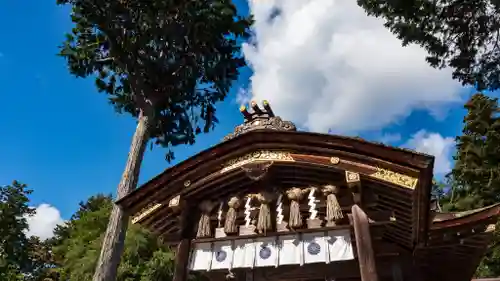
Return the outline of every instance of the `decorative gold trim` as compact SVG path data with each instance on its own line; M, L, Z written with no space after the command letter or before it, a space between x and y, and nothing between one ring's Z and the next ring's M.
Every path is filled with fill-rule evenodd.
M246 174L251 180L256 181L260 180L264 177L265 177L269 169L269 167L271 167L274 162L272 161L265 161L267 162L261 161L263 162L258 162L244 165L240 167Z
M494 224L489 224L486 229L485 232L488 233L494 232L496 228L496 225Z
M178 195L174 197L169 201L168 206L170 208L174 208L179 206L180 204L180 195Z
M346 182L349 184L350 183L356 183L360 181L360 177L359 173L349 171L345 171Z
M395 172L385 169L377 167L377 171L374 173L369 175L369 176L388 182L392 183L399 186L413 190L415 189L418 182L418 179L413 177Z
M225 173L241 167L250 163L270 161L283 162L295 162L295 159L291 155L291 153L285 151L263 150L260 150L238 157L227 162L220 171L220 173ZM406 188L413 190L415 189L419 179L413 177L378 167L375 167L359 163L353 162L351 163L357 165L362 165L367 168L376 169L376 173L368 174L368 176ZM354 172L346 171L346 178L347 182L355 182L359 181L359 174ZM330 163L336 165L345 160L342 160L337 157L330 157ZM355 178L354 174L358 174L357 181Z
M331 157L330 160L331 163L335 165L339 164L340 162L340 158L338 157Z
M250 163L266 161L291 162L295 161L289 152L279 151L259 150L237 158L231 160L226 163L225 167L221 169L220 173L224 173L235 169L243 166Z
M149 215L162 206L162 204L158 203L148 208L143 209L143 211L136 216L134 216L132 220L132 224L138 223L140 221Z

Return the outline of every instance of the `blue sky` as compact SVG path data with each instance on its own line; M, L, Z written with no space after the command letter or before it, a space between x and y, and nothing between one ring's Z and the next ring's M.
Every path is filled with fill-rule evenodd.
M0 44L0 101L4 106L0 112L2 136L0 140L0 184L7 184L16 179L26 183L35 190L32 199L33 204L48 203L56 206L66 218L77 208L78 202L98 192L114 192L124 166L131 138L135 128L135 120L127 115L118 115L108 103L105 96L96 92L92 80L75 79L68 73L64 60L56 55L64 33L71 29L68 8L59 7L49 1L27 1L32 3L13 1L1 1L0 6L0 25L11 27L4 29ZM218 105L218 113L223 121L213 133L201 136L195 145L175 148L177 160L181 160L217 142L240 121L238 106L233 100ZM146 155L140 181L143 182L159 173L170 165L164 159L165 149L155 148ZM245 69L241 77L242 83L249 80L250 70Z
M0 38L0 104L4 105L0 113L0 127L2 131L0 139L0 184L7 184L15 179L28 184L35 191L32 197L32 204L36 206L42 203L48 203L59 209L64 219L68 218L75 210L79 201L97 193L113 193L121 175L136 122L127 115L117 115L107 103L106 97L96 92L92 80L76 79L68 74L64 60L56 56L58 46L71 26L68 9L56 6L54 1L31 1L0 1L0 25L5 27ZM437 120L424 110L417 110L379 130L365 131L362 136L371 139L379 139L385 134L397 134L401 136L400 140L394 139L394 145L401 145L417 131L421 129L447 136L454 136L460 132L463 113L460 102L448 107L447 117ZM195 145L174 148L176 163L216 143L242 121L236 100L237 89L247 87L252 71L247 67L233 88L232 95L217 107L220 123L212 133L199 137ZM145 182L171 165L164 160L165 150L155 147L152 151L147 151L141 174L140 183ZM246 2L239 5L246 8Z

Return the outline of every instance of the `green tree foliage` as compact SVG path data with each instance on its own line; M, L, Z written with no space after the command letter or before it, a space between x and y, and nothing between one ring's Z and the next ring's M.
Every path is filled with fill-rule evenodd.
M145 149L148 141L153 139L155 144L167 147L183 144L194 144L196 133L209 132L217 122L214 104L226 97L232 83L238 76L238 69L246 64L239 49L241 40L247 38L250 20L239 16L231 0L192 1L164 0L147 1L143 0L110 0L106 1L88 0L57 0L57 4L67 4L72 6L71 19L75 25L60 48L60 55L66 59L69 71L77 77L93 76L98 90L107 94L111 103L118 112L126 112L137 118L138 122L123 175L117 190L117 197L121 198L136 188ZM111 281L115 279L127 228L128 217L116 206L112 211L93 281ZM166 160L173 160L173 154L169 149Z
M50 267L51 263L51 257L50 246L46 241L42 241L37 237L27 237L26 232L28 228L27 218L34 214L35 210L29 206L29 195L33 192L26 185L16 181L10 185L0 186L0 280L13 281L19 280L26 281L52 281L51 277L52 271Z
M436 200L437 200L438 203L441 211L445 212L449 212L451 207L450 206L450 195L452 194L451 190L453 189L450 184L449 182L449 178L442 181L436 181L438 180L433 181L433 184L431 192L431 199Z
M434 178L432 182L431 195L431 199L434 200L440 200L444 197L446 196L446 185L442 182L438 181L435 179Z
M64 225L57 225L54 231L54 236L47 242L53 247L59 246L67 241L70 235L70 231L74 228L73 224L79 220L84 214L96 212L100 210L105 206L110 206L111 199L111 195L97 194L99 195L92 196L88 199L79 203L79 209L71 216L70 220L66 221Z
M28 196L32 191L24 184L15 181L10 185L4 186L0 186L0 280L24 280L24 275L31 268L29 252L29 241L24 232L29 228L26 217L32 215L35 211L28 206L29 200Z
M26 185L15 181L12 185L0 186L0 280L11 281L86 281L91 280L113 203L110 195L98 195L90 197L87 201L80 203L80 207L66 223L57 227L53 238L43 241L36 237L25 237L28 226L26 218L34 213L34 209L30 208L28 195L32 192ZM158 237L134 224L128 231L123 259L118 271L117 281L167 281L172 279L173 273L173 254L167 246L163 244Z
M83 281L91 280L100 251L101 244L107 225L112 206L111 196L99 195L90 198L86 202L80 203L80 208L65 225L58 227L52 240L54 260L59 275L58 280L73 281ZM117 281L154 281L171 280L173 272L173 255L167 246L162 244L156 236L134 224L129 228L126 238L124 252L117 276Z
M444 211L464 211L487 206L496 203L500 202L500 120L498 116L499 108L497 99L489 97L483 94L475 94L465 105L467 113L463 121L464 125L462 133L456 140L456 146L455 165L448 177L451 190L440 199ZM493 242L476 273L477 277L495 277L500 276L500 233L495 233ZM500 225L496 228L500 229Z
M52 251L52 246L49 241L45 240L45 241L40 240L39 237L31 236L33 237L29 237L28 244L29 246L28 253L30 257L30 268L27 270L28 274L24 276L26 281L55 281L59 280L58 275L53 258Z
M450 176L454 183L454 187L450 196L451 203L450 210L467 210L487 206L495 203L500 202L500 120L498 116L500 110L498 107L498 100L487 96L483 94L476 94L464 105L467 110L467 114L464 118L464 124L462 135L456 138L456 155L454 156L455 164Z
M75 25L60 48L60 53L67 61L70 72L78 77L86 77L92 75L95 79L98 90L107 94L111 103L118 112L126 112L135 117L145 114L150 116L148 133L155 143L167 147L173 145L194 143L196 132L208 132L216 122L214 103L225 98L233 81L238 77L238 69L245 65L240 49L241 40L248 36L247 30L251 20L239 16L231 0L203 1L154 1L134 0L130 1L58 0L57 4L70 4L72 8L71 18ZM198 121L203 122L203 129L197 127ZM169 153L167 157L170 161L173 155Z
M499 44L500 22L500 2L496 0L394 0L390 1L382 0L358 0L358 4L365 9L368 14L386 19L385 26L395 34L402 41L404 46L413 43L420 45L428 51L427 62L432 66L438 68L449 67L453 69L453 78L459 80L465 85L474 85L480 90L486 89L495 90L500 88L500 49Z

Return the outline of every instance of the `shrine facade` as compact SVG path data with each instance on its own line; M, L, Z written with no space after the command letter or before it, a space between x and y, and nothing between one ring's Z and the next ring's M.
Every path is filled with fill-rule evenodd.
M458 213L442 213L430 199L434 158L428 155L355 138L297 131L295 125L274 115L269 103L264 102L262 108L253 102L249 109L243 107L241 111L245 121L220 143L168 169L116 203L132 215L131 223L140 224L161 236L164 241L176 247L175 281L185 281L189 271L201 273L213 280L278 281L352 280L369 281L387 280L442 281L469 281L483 256L491 238L500 209L499 205Z

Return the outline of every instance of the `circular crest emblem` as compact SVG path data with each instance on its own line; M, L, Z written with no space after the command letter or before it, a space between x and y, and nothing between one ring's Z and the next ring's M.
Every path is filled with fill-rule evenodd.
M263 246L259 252L259 254L260 258L264 260L269 258L271 255L271 250L268 246L264 246L264 248Z
M311 242L308 246L307 249L308 253L312 255L316 255L320 253L321 249L320 245L319 244L315 242Z
M335 165L338 164L339 164L340 160L338 157L331 157L330 160L331 163Z
M221 262L225 260L227 256L227 255L226 251L222 250L216 252L216 257L215 257L217 262Z

